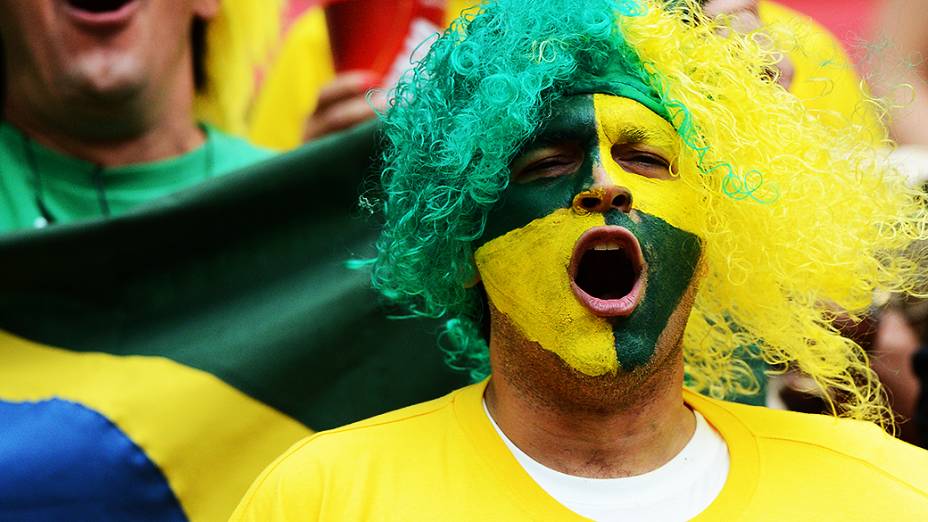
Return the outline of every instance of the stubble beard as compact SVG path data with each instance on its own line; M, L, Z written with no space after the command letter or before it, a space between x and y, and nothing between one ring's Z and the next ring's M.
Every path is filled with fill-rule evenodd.
M619 371L599 376L586 375L571 367L554 352L544 349L539 343L527 339L518 326L491 304L490 309L490 358L494 379L503 379L530 404L538 408L573 415L604 416L644 405L668 386L682 388L683 376L682 338L694 300L697 286L694 279L672 313L656 344L652 357L648 362L630 371Z

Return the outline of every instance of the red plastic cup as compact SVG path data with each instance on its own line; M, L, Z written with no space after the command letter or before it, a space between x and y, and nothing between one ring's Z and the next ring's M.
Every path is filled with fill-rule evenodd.
M355 70L367 70L378 76L381 86L389 86L395 83L404 70L409 68L411 56L416 47L431 34L442 29L444 21L446 0L332 0L325 8L330 40L336 72ZM420 47L416 58L421 57L426 49Z

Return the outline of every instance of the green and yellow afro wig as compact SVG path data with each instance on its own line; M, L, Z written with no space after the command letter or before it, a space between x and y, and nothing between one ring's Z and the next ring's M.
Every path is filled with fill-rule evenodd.
M825 388L837 391L843 398L835 414L880 421L886 414L882 393L861 347L838 334L831 321L838 312L857 317L869 308L874 290L907 292L918 286L917 262L902 253L912 241L925 238L928 219L919 194L878 158L867 130L851 123L840 134L822 123L771 77L779 58L758 35L726 30L727 20L705 18L696 0L663 2L640 0L498 0L465 14L434 42L429 53L399 84L385 117L384 226L373 268L373 284L387 297L406 306L412 315L447 319L442 345L452 366L469 369L475 380L489 373L487 345L480 328L483 305L479 288L469 284L476 279L472 242L481 237L487 214L507 187L511 157L547 117L552 102L575 91L590 78L608 77L616 66L649 86L664 116L673 124L685 146L679 161L679 179L701 194L703 211L693 227L704 240L705 273L684 335L684 356L689 387L716 397L747 391L754 379L738 354L751 345L776 369L795 364Z

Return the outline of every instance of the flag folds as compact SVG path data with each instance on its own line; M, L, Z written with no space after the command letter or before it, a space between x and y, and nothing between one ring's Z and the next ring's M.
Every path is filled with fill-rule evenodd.
M302 436L437 396L465 383L465 376L444 368L435 340L436 322L393 320L368 284L368 273L346 269L345 261L371 255L376 232L373 220L356 208L362 185L375 186L371 164L377 148L377 129L372 125L333 137L174 196L115 219L84 222L0 237L0 470L0 519L60 520L225 520L255 476L275 457Z

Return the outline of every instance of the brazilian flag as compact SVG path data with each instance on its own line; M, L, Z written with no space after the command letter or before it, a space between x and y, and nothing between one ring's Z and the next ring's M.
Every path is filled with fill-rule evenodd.
M289 446L306 435L437 396L464 384L465 376L445 369L435 343L436 322L392 320L368 284L368 273L346 269L346 260L372 255L376 226L357 206L360 187L375 180L370 164L377 150L377 129L371 125L331 138L169 198L119 218L59 226L0 237L0 520L174 520L225 521L259 471Z

